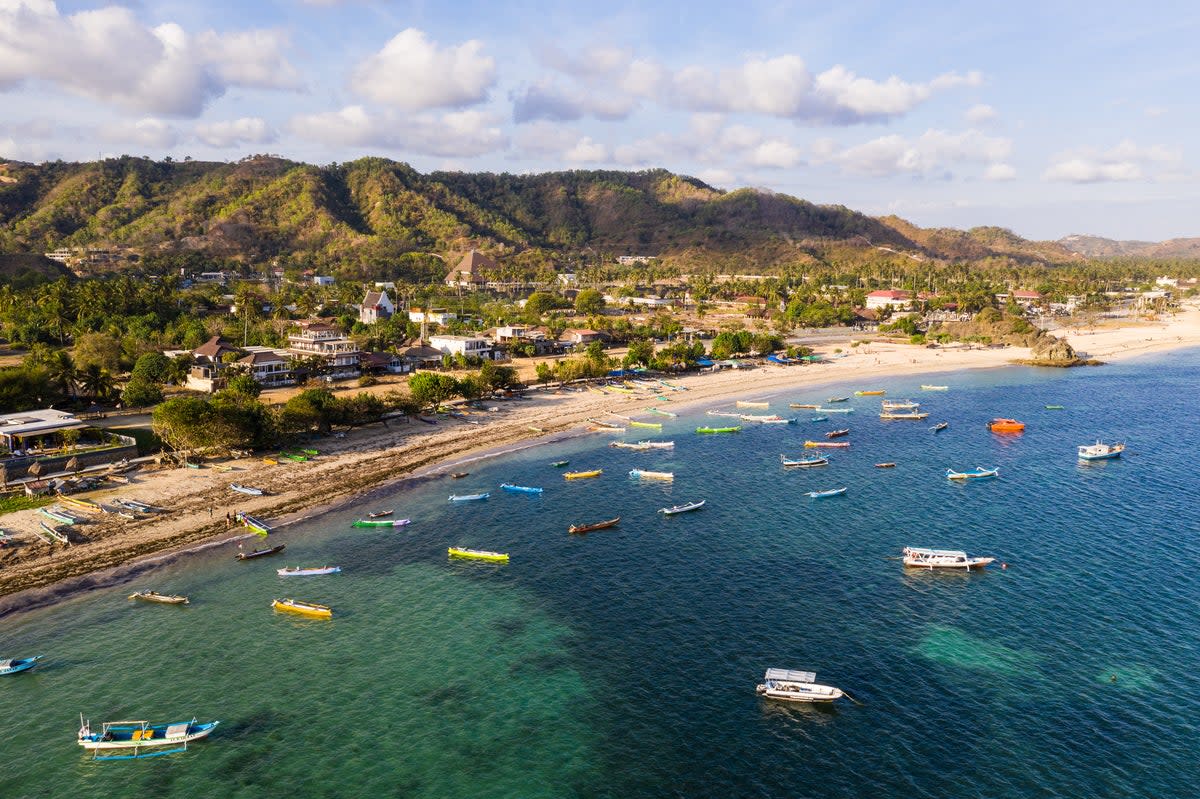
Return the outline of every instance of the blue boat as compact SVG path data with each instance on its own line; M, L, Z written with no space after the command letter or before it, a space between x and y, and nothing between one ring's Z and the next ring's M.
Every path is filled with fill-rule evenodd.
M814 416L809 419L810 422L823 422L828 421L828 416Z
M18 673L33 668L37 661L43 657L41 654L33 657L23 658L0 659L0 675L5 675Z
M501 489L506 491L515 492L535 494L539 494L543 493L544 489L540 487L531 487L503 483L499 485Z

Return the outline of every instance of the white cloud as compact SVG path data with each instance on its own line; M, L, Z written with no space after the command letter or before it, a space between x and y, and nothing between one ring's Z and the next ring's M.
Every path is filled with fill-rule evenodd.
M155 118L144 118L136 121L116 123L104 126L99 130L101 138L108 142L122 146L135 145L144 148L162 150L173 148L179 141L177 130L166 121Z
M931 129L915 139L910 139L897 135L884 136L858 145L840 150L830 141L822 140L814 144L812 150L815 160L835 163L844 171L851 174L878 177L904 174L930 177L947 175L959 164L967 163L998 164L1011 154L1011 139L987 136L973 129L957 134Z
M278 32L252 31L221 34L209 31L195 37L173 22L150 28L140 22L129 8L111 6L64 15L51 0L5 0L0 3L0 89L17 87L30 80L46 81L74 93L137 111L174 116L197 116L208 102L231 87L292 88L297 84L295 72L282 54L287 39Z
M1169 179L1173 177L1182 169L1183 158L1181 151L1157 145L1142 148L1128 139L1107 150L1089 147L1059 154L1042 175L1043 180L1076 183L1117 182Z
M776 168L790 168L802 163L803 158L800 150L791 144L780 139L772 139L763 142L755 147L747 155L747 163L754 166Z
M477 156L507 147L507 141L492 115L472 109L441 114L372 114L361 106L349 106L338 111L295 116L288 125L292 134L336 146L369 147L453 158Z
M512 95L514 121L520 123L537 120L572 121L588 116L609 120L627 119L637 102L627 95L617 95L592 92L577 84L563 86L557 82L543 80L524 87Z
M276 134L263 118L251 117L244 117L234 120L197 124L194 131L197 139L210 146L220 148L228 148L253 143L267 143L275 141Z
M703 170L696 175L699 179L712 186L719 188L726 188L736 184L736 177L734 173L728 170L720 169Z
M964 113L965 120L972 125L978 126L992 123L998 119L998 114L992 106L985 104L975 104Z
M563 154L564 160L575 163L597 163L609 160L607 147L595 141L589 137L585 136L577 141L574 145Z
M985 170L983 176L985 180L994 181L1006 181L1015 179L1016 175L1016 171L1011 165L1003 163L996 163L988 166Z
M408 27L389 40L382 50L364 60L355 70L351 82L352 89L362 96L382 104L409 111L418 111L439 108L460 108L482 102L496 80L495 60L483 53L483 43L472 39L457 46L440 47L428 39L423 31Z

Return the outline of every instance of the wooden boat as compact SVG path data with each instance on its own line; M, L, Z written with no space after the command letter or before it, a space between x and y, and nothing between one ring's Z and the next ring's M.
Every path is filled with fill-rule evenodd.
M998 476L998 468L987 469L977 466L975 470L968 472L957 472L951 469L947 469L946 475L948 479L955 480L978 479L995 477Z
M75 517L70 515L55 507L44 507L38 508L37 513L61 524L74 525L78 521Z
M675 418L679 415L673 412L666 411L655 407L649 407L644 410L650 413L671 418Z
M1045 410L1064 410L1066 406L1058 405L1045 405Z
M485 493L470 494L464 495L457 495L453 494L449 496L448 501L453 502L460 502L485 500L489 498L490 494L485 492Z
M240 522L247 528L261 535L268 535L274 528L265 522L251 515L238 511L235 515L235 519Z
M203 464L186 461L182 464L186 468L197 470L204 468Z
M612 430L619 430L624 431L623 427L606 421L594 418L588 418L587 421L591 424L597 427Z
M544 489L540 487L533 487L502 483L499 488L506 491L522 493L537 494L543 493Z
M180 605L189 604L188 597L181 595L168 595L148 590L144 590L130 595L128 599L132 600L136 599L164 604Z
M357 519L352 524L353 527L361 528L372 527L400 527L410 525L411 519L367 519Z
M301 449L300 451L307 456L314 457L318 455L319 451L315 449Z
M41 521L38 528L34 529L36 534L48 543L55 543L70 544L69 539L67 535L56 527L50 525L43 521Z
M630 427L662 430L663 423L652 422L634 421L632 420L628 423Z
M819 491L806 492L805 495L811 498L826 498L841 495L847 491L847 487L841 487L841 488Z
M322 567L307 568L299 567L287 567L276 570L279 576L314 576L332 574L341 572L341 568L337 566L324 566Z
M909 410L918 408L921 404L911 400L885 400L881 402L881 408L885 410Z
M491 551L470 549L455 547L448 547L448 555L451 557L474 559L498 562L509 562L509 557L508 553L502 553Z
M78 744L93 753L95 760L123 760L173 754L185 751L190 742L205 738L219 725L219 721L200 723L194 718L190 721L156 724L145 721L120 721L103 723L99 732L92 732L89 721L84 721L81 716L81 725L77 737Z
M1021 432L1026 428L1024 423L1013 419L1003 418L997 418L990 421L988 425L992 432Z
M948 428L948 422L939 422L931 428L935 433L940 432Z
M616 526L619 522L621 517L618 516L612 519L591 524L581 525L572 525L568 528L568 532L573 534L578 533L585 533L597 530L609 528Z
M269 465L278 465L278 460L275 458L266 457L262 458L262 462Z
M860 390L854 392L854 396L881 396L886 394L886 390Z
M830 431L825 433L825 438L832 439L845 436L849 434L850 430L851 429L846 428Z
M996 559L991 557L968 557L964 551L943 550L906 547L902 550L902 561L905 566L930 569L939 568L966 570L974 568L984 568Z
M563 474L564 479L569 480L584 479L598 477L603 473L603 469L597 469L593 470L576 472L567 472Z
M781 463L784 468L806 468L824 466L829 464L828 458L817 455L800 459L789 459L781 454Z
M562 460L551 463L551 466L555 468L563 468L569 464L569 460Z
M368 513L368 518L375 519L390 516L394 513L394 509L387 509L387 510L372 512Z
M238 560L246 560L273 555L283 551L285 548L285 544L279 544L272 547L248 552L238 553L234 558Z
M793 409L816 409L821 406L817 403L790 403L789 407Z
M57 500L69 509L83 511L89 513L101 513L102 510L99 504L90 500L82 499L60 494Z
M461 479L466 477L470 474L467 472L455 472L450 474L451 479Z
M291 453L285 452L279 454L278 458L286 459L295 462L305 462L309 459L305 455L297 453Z
M331 608L327 606L288 598L290 599L274 599L271 606L277 611L288 612L315 618L332 618L333 613Z
M768 408L770 403L766 401L745 401L737 400L735 406L741 408Z
M1111 445L1105 444L1098 440L1094 445L1082 445L1078 447L1078 459L1082 461L1092 461L1112 459L1120 457L1125 448L1125 444L1119 443Z
M240 493L252 496L261 496L265 493L262 489L238 484L230 484L230 489Z
M718 428L710 427L696 427L696 432L700 434L710 434L733 433L741 432L741 426L723 427Z
M626 432L626 428L622 427L603 425L594 425L588 428L590 432L600 432L622 434Z
M809 421L816 423L828 421L828 416L814 416L810 417Z
M835 687L815 683L816 676L814 672L804 672L785 669L770 668L766 670L763 683L756 686L756 694L769 698L792 702L821 703L835 701L845 695L843 691Z
M854 413L855 409L851 407L843 408L828 408L822 407L817 409L819 413Z
M636 443L624 442L610 442L609 446L612 448L625 449L635 451L647 451L652 448L643 442Z
M700 509L706 504L706 500L702 500L660 509L658 512L668 516L684 513Z
M653 479L658 480L673 481L675 475L671 472L657 471L634 469L629 471L629 477L636 479Z
M894 462L882 462L874 464L875 468L894 468L897 464Z
M879 419L886 420L922 420L928 418L929 412L911 411L894 411L882 410Z
M168 511L164 508L155 506L133 499L116 500L117 504L122 504L135 510L148 513L164 513Z
M18 673L31 669L35 666L37 661L43 657L42 654L25 658L16 658L0 659L0 676Z
M804 445L807 448L848 448L851 444L848 442L822 442L805 440Z
M829 403L838 403L845 402L849 401L850 397L848 396L833 396L835 397L830 397L825 400Z
M719 417L740 418L742 414L734 412L711 410L706 411L706 415Z
M923 390L928 391L947 391L949 386L943 385L933 385L923 384L919 387Z

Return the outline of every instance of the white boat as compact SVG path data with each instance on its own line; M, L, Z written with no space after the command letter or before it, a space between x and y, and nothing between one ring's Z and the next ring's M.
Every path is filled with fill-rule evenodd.
M853 407L841 408L833 408L822 407L815 409L818 413L852 413L856 411Z
M816 456L799 459L789 459L781 454L781 463L784 468L807 468L812 467L825 466L829 464L828 458L821 456Z
M1120 457L1125 448L1124 443L1119 443L1111 445L1102 443L1098 440L1094 445L1082 445L1078 447L1078 459L1084 461L1090 461L1111 459Z
M99 732L93 732L88 721L84 721L81 715L81 726L77 736L79 745L93 752L97 760L135 759L156 755L165 755L186 751L188 743L207 737L219 723L218 721L200 723L194 718L190 721L161 724L155 724L145 721L117 721L104 723Z
M230 484L230 489L245 494L253 496L261 496L265 493L262 489L238 484Z
M763 683L756 686L756 691L760 696L792 702L832 702L844 696L844 692L835 687L817 684L815 673L785 669L769 668L765 674Z
M996 558L986 557L968 557L964 551L958 551L905 547L902 551L902 558L904 566L933 569L937 568L960 569L982 568L993 562Z
M887 420L922 420L928 418L930 414L927 412L923 412L912 410L900 410L894 411L885 409L880 412L880 419Z
M673 481L675 475L671 472L654 471L634 469L629 471L629 477L637 479L653 479L658 480Z
M479 494L459 495L450 495L447 501L456 502L484 500L489 499L490 493L477 493Z
M341 568L336 566L333 567L325 566L317 568L289 567L278 569L276 573L280 576L311 576L332 574L341 572Z
M975 470L970 472L957 472L951 469L947 469L946 475L949 480L959 480L989 478L998 476L998 468L986 469L978 465Z
M739 400L735 403L738 408L760 408L764 409L769 407L769 402L765 401L743 401Z
M934 385L922 384L920 389L927 391L947 391L949 387L945 385Z
M706 415L713 416L722 417L741 418L741 413L713 410L706 411Z
M693 502L661 509L657 512L667 515L674 515L696 510L701 509L706 503L706 499L701 501Z
M918 408L921 404L914 401L905 399L906 400L883 400L880 407L884 410L910 410Z

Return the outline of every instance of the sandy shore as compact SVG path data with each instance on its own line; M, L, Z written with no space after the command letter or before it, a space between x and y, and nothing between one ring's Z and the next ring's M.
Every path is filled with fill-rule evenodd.
M1029 355L1021 349L928 348L878 341L851 346L850 339L821 347L828 356L840 348L845 356L820 365L763 368L674 378L670 381L689 390L667 393L671 401L663 404L649 389L633 395L603 393L596 390L530 392L530 399L490 403L498 409L431 425L415 422L374 425L317 442L320 456L307 462L270 465L257 458L227 462L232 471L180 469L136 471L129 486L87 493L85 497L102 503L123 496L169 509L168 513L135 520L104 514L71 529L71 546L45 544L34 533L40 517L30 510L6 514L0 524L18 537L16 545L0 548L0 614L42 603L53 597L121 579L200 546L236 546L231 542L245 537L245 531L227 526L226 513L242 510L284 527L404 477L447 474L454 463L531 443L585 433L588 418L614 414L633 415L652 405L678 412L685 407L748 396L767 398L787 391L790 398L819 402L826 396L816 389L830 382L853 381L865 388L887 388L887 378L1002 366ZM1078 351L1107 362L1173 349L1200 346L1200 309L1192 307L1159 322L1061 332ZM250 498L227 487L234 482L262 488L268 495Z

